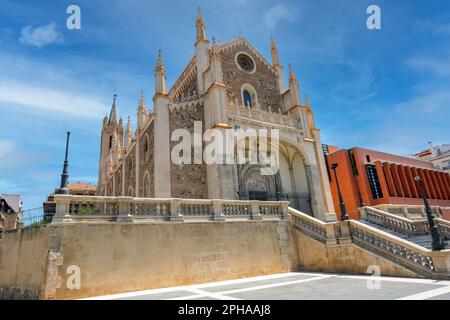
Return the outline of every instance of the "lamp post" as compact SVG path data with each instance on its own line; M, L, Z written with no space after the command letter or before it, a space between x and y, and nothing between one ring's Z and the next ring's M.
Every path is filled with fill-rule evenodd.
M423 182L419 175L414 178L414 179L417 183L419 191L419 193L423 200L425 207L428 222L432 239L432 250L438 250L436 251L442 250L446 248L446 245L441 239L435 224L434 217L428 202L424 189Z
M61 180L59 192L61 194L69 194L69 191L67 187L68 181L68 176L69 178L68 171L68 150L69 144L70 132L67 132L66 148L65 153L65 157L63 169L63 173L61 175Z
M343 199L341 192L337 175L336 170L338 166L337 162L330 165L332 169L333 170L337 188L338 192L339 203L341 212L341 219L342 221L350 219L346 211L345 205Z

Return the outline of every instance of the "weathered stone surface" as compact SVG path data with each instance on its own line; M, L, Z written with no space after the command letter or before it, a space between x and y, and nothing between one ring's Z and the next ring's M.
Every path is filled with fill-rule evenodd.
M230 87L227 91L228 99L233 102L237 98L239 103L243 105L241 94L241 86L247 83L251 85L256 91L258 96L257 97L262 110L272 110L276 112L281 108L281 96L279 92L277 76L271 68L270 68L264 63L243 44L239 44L229 49L225 50L222 55L222 63L224 83ZM256 67L255 72L251 74L241 70L237 67L235 60L236 54L241 51L251 56L255 62Z
M140 167L140 178L139 176L140 181L139 186L140 190L139 195L145 197L154 197L154 150L155 152L154 143L154 124L152 121L146 129L146 130L141 136L141 142L139 146L139 155L140 159L139 163Z
M208 198L206 164L188 164L178 165L171 162L171 193L172 197L191 198ZM194 128L194 121L201 121L204 128L203 109L202 104L190 107L177 109L170 111L170 133L177 129L186 129L191 132L191 136L193 136ZM172 148L180 142L171 141L170 148ZM194 163L194 153L192 149L192 163Z

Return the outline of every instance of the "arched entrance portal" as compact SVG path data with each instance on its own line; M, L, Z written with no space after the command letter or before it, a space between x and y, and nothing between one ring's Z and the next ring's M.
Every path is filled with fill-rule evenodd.
M290 206L305 213L312 215L310 179L308 173L308 167L302 153L297 148L285 143L281 143L279 150L279 169L277 173L273 175L261 175L261 166L248 164L244 165L238 165L239 195L239 199L258 200L286 200L290 202Z
M277 191L276 180L276 175L270 176L260 174L261 167L257 165L244 165L239 170L241 178L240 181L240 190L241 198L253 200L272 200Z

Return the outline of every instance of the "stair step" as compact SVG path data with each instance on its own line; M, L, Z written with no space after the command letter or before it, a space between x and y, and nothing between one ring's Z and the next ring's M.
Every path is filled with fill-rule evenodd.
M427 249L431 249L431 236L426 234L422 235L405 235L399 232L384 227L376 224L372 222L362 219L360 222L367 225L375 228L385 232L403 239L415 244L423 247ZM445 241L449 248L449 241Z

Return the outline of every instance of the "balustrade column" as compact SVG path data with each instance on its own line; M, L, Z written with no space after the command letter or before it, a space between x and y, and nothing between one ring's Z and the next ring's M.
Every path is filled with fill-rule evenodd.
M279 207L279 211L281 214L283 219L287 220L291 220L292 219L290 215L289 216L288 207L289 202L287 201L281 201Z
M170 201L170 221L183 221L184 219L181 213L181 209L180 207L182 199L176 198L171 198Z
M213 215L214 213L213 219L217 221L221 221L225 220L225 216L223 213L223 200L221 199L214 199L212 200L213 210Z
M117 221L120 222L131 222L133 221L133 217L131 213L131 206L133 203L133 198L131 197L119 196L118 198L117 196L118 212Z
M251 205L251 215L253 220L258 220L262 219L262 217L260 213L260 201L256 200L252 200L250 201Z
M70 204L69 200L70 196L62 195L55 197L56 204L55 213L52 219L52 223L54 223L63 222L65 219L70 218L70 214L69 210L70 208ZM67 196L67 199L63 199L61 198L66 198Z

